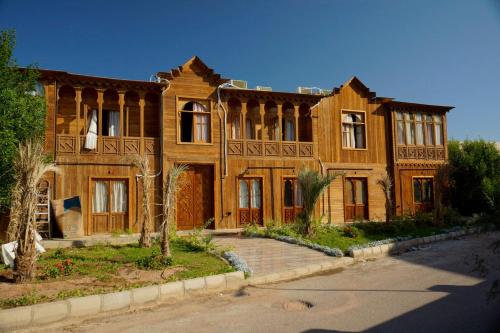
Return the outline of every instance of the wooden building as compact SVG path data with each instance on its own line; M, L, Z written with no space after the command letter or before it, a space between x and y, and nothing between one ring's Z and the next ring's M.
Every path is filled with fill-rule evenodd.
M152 208L157 222L160 218L162 177L172 165L181 163L189 165L177 203L177 228L183 230L201 226L213 216L212 229L238 228L252 221L262 225L269 220L291 222L302 209L302 198L296 179L300 170L306 167L326 173L341 173L322 197L316 211L316 217L335 224L358 220L384 220L386 215L384 194L377 182L388 172L394 180L394 197L396 213L400 214L433 209L433 177L438 166L446 160L446 114L451 107L400 102L377 96L355 77L326 95L234 88L195 56L183 65L168 72L158 72L156 82L124 80L78 75L60 71L42 70L40 82L43 86L48 108L46 124L46 147L64 173L50 177L53 199L80 196L86 235L126 230L139 231L141 222L140 189L136 178L137 170L130 164L130 156L135 153L147 155L154 169L153 197L156 204Z

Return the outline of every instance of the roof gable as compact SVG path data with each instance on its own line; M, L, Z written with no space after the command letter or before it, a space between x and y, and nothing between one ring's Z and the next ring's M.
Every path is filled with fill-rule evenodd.
M182 77L184 73L188 72L192 72L208 80L208 81L217 85L228 81L226 78L222 78L220 74L214 72L214 70L210 68L197 56L194 56L191 58L182 65L172 69L168 72L158 72L157 75L159 77L168 79L170 81L174 80L179 77Z

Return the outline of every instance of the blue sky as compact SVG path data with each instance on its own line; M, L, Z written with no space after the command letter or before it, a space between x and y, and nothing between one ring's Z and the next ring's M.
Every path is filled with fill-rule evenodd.
M355 75L380 96L394 97L398 100L457 106L448 117L448 136L455 138L482 138L500 141L500 0L441 0L395 1L358 0L220 1L115 1L28 1L0 0L0 29L14 28L17 33L16 57L20 66L36 62L40 67L93 75L145 80L158 71L165 71L182 64L193 55L197 55L224 77L247 80L250 86L269 85L275 90L294 91L297 86L315 86L329 88L340 85Z

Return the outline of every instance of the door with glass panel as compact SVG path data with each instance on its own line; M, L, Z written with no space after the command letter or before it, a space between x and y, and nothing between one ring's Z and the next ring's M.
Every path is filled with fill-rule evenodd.
M296 178L283 178L283 196L282 194L283 201L283 223L290 223L294 222L297 217L303 210L303 201L302 192L298 182Z
M429 177L414 177L413 180L413 204L415 213L422 212L422 213L431 212L433 209L433 197L434 199L433 190L433 178Z
M367 186L367 182L366 178L354 178L350 177L345 179L344 199L345 213L345 221L367 220L368 218Z
M262 180L259 178L240 178L238 181L238 192L239 196L238 205L238 222L240 226L250 223L261 225L263 225L262 195Z
M91 209L92 207L91 222L91 233L100 233L123 232L128 224L128 180L120 179L93 179L91 183L92 196Z

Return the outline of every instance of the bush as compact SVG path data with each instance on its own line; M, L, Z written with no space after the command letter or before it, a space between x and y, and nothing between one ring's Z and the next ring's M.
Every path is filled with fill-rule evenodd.
M353 238L357 238L359 234L359 229L354 226L348 225L343 228L343 235L346 237Z
M163 255L159 254L154 250L150 256L148 256L140 258L136 261L136 265L140 268L142 268L148 270L160 270L172 265L173 262L172 257L164 257Z
M425 213L417 212L414 218L416 226L421 227L433 226L434 224L434 217L432 213Z

